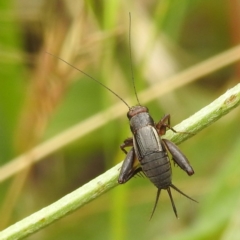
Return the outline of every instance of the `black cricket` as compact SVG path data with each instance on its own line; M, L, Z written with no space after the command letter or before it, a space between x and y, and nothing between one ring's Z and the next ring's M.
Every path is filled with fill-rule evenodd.
M147 178L158 188L156 200L150 219L152 218L157 205L161 190L164 189L168 192L175 215L178 219L177 211L171 193L171 187L186 197L196 202L197 201L188 196L172 184L172 171L171 166L167 152L167 150L171 153L173 161L190 176L194 174L194 171L184 154L179 149L174 143L166 139L162 139L161 136L165 134L167 127L173 131L176 132L170 125L170 114L166 115L156 124L155 124L146 107L139 105L130 108L127 114L130 122L130 128L134 137L126 139L120 147L127 155L122 165L118 181L121 184L125 183L138 173L142 171ZM129 147L132 146L131 150L127 153L124 147Z
M138 99L135 84L131 56L131 15L129 12L129 34L130 60L133 86L138 105L131 107L117 94L112 90L96 79L59 57L47 52L46 53L64 62L99 84L108 90L123 102L129 109L127 116L129 120L130 127L133 137L131 138L127 138L120 147L123 152L127 154L125 159L122 165L118 180L119 185L125 183L138 173L143 172L146 177L156 186L158 190L153 210L150 219L151 219L155 211L162 188L167 191L171 201L172 207L176 217L178 218L177 211L171 193L171 188L175 189L178 192L193 201L197 202L197 201L188 196L172 184L172 171L170 162L167 151L171 153L173 161L190 176L194 174L194 171L189 162L185 156L174 143L166 139L160 137L166 133L167 128L175 132L176 132L170 125L170 115L168 114L163 117L156 125L151 117L147 107L141 105ZM127 147L132 147L128 152L124 149Z

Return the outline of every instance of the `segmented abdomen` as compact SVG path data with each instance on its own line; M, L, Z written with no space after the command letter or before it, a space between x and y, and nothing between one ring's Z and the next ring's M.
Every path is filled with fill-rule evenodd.
M168 188L171 184L171 166L169 160L167 155L166 157L166 152L155 152L145 156L141 161L141 163L142 169L145 174L150 180L157 188L162 189Z
M144 173L156 187L160 189L164 189L168 188L171 184L171 167L167 152L163 144L159 138L157 133L153 126L147 126L138 130L134 137L134 148L138 159L141 165L142 169Z

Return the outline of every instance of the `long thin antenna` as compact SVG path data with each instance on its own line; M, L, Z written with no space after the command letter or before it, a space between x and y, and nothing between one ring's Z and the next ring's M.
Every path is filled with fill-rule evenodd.
M103 87L108 90L113 94L119 99L130 109L130 107L124 99L122 98L112 90L99 81L83 71L76 67L70 63L59 57L51 53L47 52L46 53L58 59L75 69L91 79L96 82Z
M129 11L129 51L130 63L131 71L132 79L132 83L134 90L134 91L138 104L141 105L139 101L136 89L134 75L132 63L132 56L131 41L131 14Z

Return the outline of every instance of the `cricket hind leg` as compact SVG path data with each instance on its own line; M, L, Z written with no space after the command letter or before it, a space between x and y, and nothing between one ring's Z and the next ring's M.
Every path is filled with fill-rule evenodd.
M131 149L127 154L125 159L122 165L118 180L118 183L121 184L125 183L129 180L134 176L142 171L142 168L141 168L137 159L135 155L134 148L131 148Z

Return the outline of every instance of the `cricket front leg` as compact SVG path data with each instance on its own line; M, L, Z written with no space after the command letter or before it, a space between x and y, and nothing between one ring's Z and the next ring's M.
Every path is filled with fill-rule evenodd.
M194 134L189 132L177 131L173 128L171 127L170 122L170 114L165 115L156 125L155 123L155 126L157 131L160 136L165 135L167 128L171 130L175 133L179 133L186 134L194 135Z
M165 135L167 128L172 130L173 132L177 133L177 131L170 126L170 114L166 114L155 126L158 132L158 133L160 136Z

